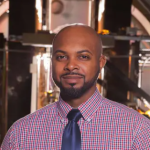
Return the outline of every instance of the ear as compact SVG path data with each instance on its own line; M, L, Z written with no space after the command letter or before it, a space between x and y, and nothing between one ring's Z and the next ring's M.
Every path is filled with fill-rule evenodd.
M103 55L102 54L99 60L100 70L105 66L106 62L106 57Z

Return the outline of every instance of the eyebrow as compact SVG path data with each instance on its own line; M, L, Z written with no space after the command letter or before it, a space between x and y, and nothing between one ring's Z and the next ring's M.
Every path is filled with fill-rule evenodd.
M94 55L88 50L82 50L77 52L78 53L82 53L86 52L92 54L90 55Z
M66 53L66 52L62 50L57 50L53 53L55 54L60 52L61 53L67 54Z
M88 50L83 50L76 52L79 54L86 52L92 54L90 55L94 55ZM68 53L62 50L57 50L53 53L55 54L60 52L61 53L66 54Z

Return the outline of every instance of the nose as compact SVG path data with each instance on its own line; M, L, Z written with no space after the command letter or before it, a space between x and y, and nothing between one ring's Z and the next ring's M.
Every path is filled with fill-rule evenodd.
M79 70L79 66L76 60L72 59L69 59L66 64L65 68L63 69L66 71L70 71L70 72L74 70Z

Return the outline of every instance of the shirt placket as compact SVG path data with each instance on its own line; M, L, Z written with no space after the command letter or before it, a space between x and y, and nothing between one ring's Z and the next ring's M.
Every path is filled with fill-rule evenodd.
M57 141L56 142L56 150L60 150L61 148L62 143L62 139L63 133L65 128L68 123L68 119L66 118L61 118L60 122L61 120L60 124L61 122L61 127L60 136L59 136Z

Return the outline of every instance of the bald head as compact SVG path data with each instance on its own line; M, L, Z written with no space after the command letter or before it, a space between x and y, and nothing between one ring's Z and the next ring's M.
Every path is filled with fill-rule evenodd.
M66 27L61 30L60 31L55 37L53 41L53 47L54 51L55 49L58 45L63 45L61 44L67 43L69 44L70 42L86 45L91 47L92 49L92 50L96 51L97 55L98 56L100 57L102 53L102 43L100 38L95 31L95 30L88 26L82 25L71 25Z

